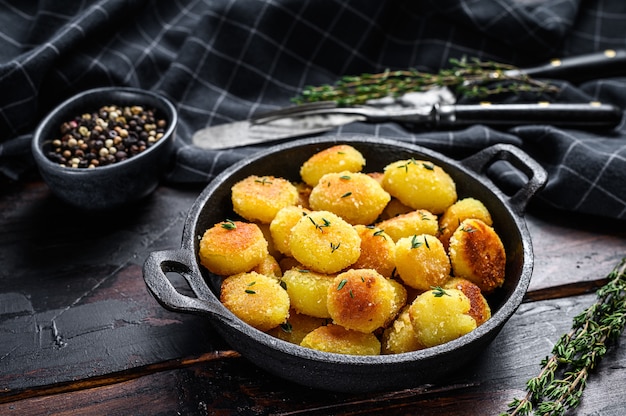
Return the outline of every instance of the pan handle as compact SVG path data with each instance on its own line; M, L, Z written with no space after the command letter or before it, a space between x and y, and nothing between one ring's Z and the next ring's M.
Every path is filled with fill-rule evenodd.
M541 165L522 150L510 144L497 144L484 149L477 153L461 161L461 164L484 177L487 168L497 161L507 161L522 172L528 177L528 182L523 186L514 194L508 198L509 204L517 215L522 216L530 199L540 190L545 186L548 178L547 173Z
M148 289L159 303L168 310L191 313L210 316L226 322L233 321L232 317L225 313L224 308L216 297L210 291L196 266L191 254L188 250L174 250L156 251L149 254L143 266L143 276ZM185 279L197 297L191 297L180 293L173 285L165 273L169 272L177 273Z

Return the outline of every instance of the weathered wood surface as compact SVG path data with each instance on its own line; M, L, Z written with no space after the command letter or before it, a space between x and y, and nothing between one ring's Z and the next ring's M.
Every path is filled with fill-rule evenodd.
M528 298L494 342L474 365L457 373L445 384L379 394L349 395L317 391L294 385L267 374L230 349L202 318L172 313L161 308L146 290L141 273L142 263L149 251L179 247L184 217L200 189L161 188L141 206L111 215L89 215L71 210L51 197L45 185L37 182L4 189L0 200L0 414L205 414L284 415L349 414L415 414L442 415L469 414L498 414L513 397L522 395L525 381L539 370L539 361L547 355L559 336L570 328L571 318L593 303L594 294L579 294L592 289L626 253L626 227L623 223L536 211L527 217L535 251L535 268ZM577 414L618 415L626 409L626 392L622 391L626 373L626 349L614 349L594 373Z

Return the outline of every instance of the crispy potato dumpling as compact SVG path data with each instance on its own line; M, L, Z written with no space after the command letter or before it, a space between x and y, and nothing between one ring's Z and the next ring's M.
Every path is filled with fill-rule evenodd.
M425 347L419 340L415 331L411 323L407 305L400 313L390 326L384 330L381 341L382 354L395 354L402 353L424 349Z
M346 171L335 173L330 173L323 176L312 190L309 199L309 204L313 210L323 210L335 213L351 224L362 224L367 225L372 223L376 220L390 200L390 196L375 179L363 173L353 173Z
M397 198L404 204L416 209L425 209L435 214L441 214L456 201L457 197L455 182L442 168L428 161L410 159L393 162L384 168L383 188L393 196Z
M295 185L285 179L271 176L257 176L253 175L233 185L231 197L234 211L244 218L250 221L257 221L263 223L270 223L280 209L286 206L294 205L298 202L299 194Z
M199 245L199 255L201 264L213 273L224 276L247 272L260 263L268 255L268 244L262 232L256 224L237 221L224 221L213 226L204 233Z
M305 183L302 182L295 184L299 196L296 205L301 206L306 209L310 209L309 202L309 196L312 189L313 188Z
M396 198L392 197L390 201L385 208L381 214L380 220L385 220L396 217L396 216L409 213L409 212L414 211L414 209L406 205L401 202Z
M255 272L249 272L228 277L222 281L220 299L224 306L245 322L262 331L267 331L285 322L288 318L290 305L287 293L280 285L277 279L262 275Z
M271 277L280 278L282 275L282 270L277 260L272 256L268 254L262 259L260 263L253 267L252 271Z
M377 226L382 229L396 242L401 238L416 235L427 234L435 236L438 232L439 226L436 216L427 210L415 210L410 212L396 216L392 218L379 222Z
M481 201L470 196L457 200L456 184L448 173L430 161L412 159L398 160L375 172L364 172L366 160L356 148L344 143L315 153L300 166L300 182L291 182L281 177L252 175L231 186L233 211L247 221L226 220L206 230L199 243L199 262L211 272L223 276L220 298L224 305L245 322L279 339L305 347L333 353L363 355L406 353L438 345L460 337L491 318L491 309L486 296L502 285L505 277L506 254L502 242L494 230L490 213Z
M292 309L286 323L280 325L272 329L268 333L271 335L288 342L299 345L307 334L319 327L320 327L328 323L327 319L314 317L298 313Z
M325 326L321 326L305 336L300 345L309 348L332 353L355 355L379 355L381 347L380 342L373 333L364 333L347 329L339 325L330 324Z
M327 297L328 289L331 285L335 276L322 274L307 270L291 269L284 273L282 279L290 299L291 306L299 313L321 318L331 318L327 306Z
M419 342L427 347L436 346L455 339L470 332L476 328L476 321L469 314L471 305L469 300L459 289L439 289L427 291L418 296L409 308L410 320Z
M463 221L450 238L449 249L449 255L454 276L465 278L478 286L484 294L488 294L503 284L505 276L506 256L503 244L493 228L478 219L468 219Z
M356 230L348 223L338 216L328 211L313 211L308 215L301 218L292 228L289 243L292 256L308 269L328 274L335 273L353 264L360 257L360 239Z
M482 220L487 225L492 226L492 219L490 213L481 201L473 198L464 198L456 202L447 209L439 219L439 227L440 233L439 237L447 250L450 237L462 222L466 219L473 218Z
M304 216L310 212L308 209L297 206L289 206L279 210L269 226L270 233L273 243L273 244L277 251L287 256L291 256L291 250L289 244L291 230L296 223Z
M400 310L407 304L408 296L408 292L406 288L403 284L398 281L394 279L387 279L387 282L390 283L394 291L393 307L393 311L390 315L389 320L382 326L387 327L397 316Z
M337 275L328 289L327 305L329 313L334 323L353 330L367 333L372 332L386 323L397 313L396 300L396 291L390 282L373 269L352 269Z
M353 147L348 145L336 145L316 153L303 163L300 170L300 176L305 183L312 187L316 186L321 177L328 173L341 172L341 171L358 172L362 170L366 163L365 159L361 153Z
M468 314L474 318L478 326L479 326L488 320L491 316L491 312L490 307L478 286L468 280L461 278L453 278L446 283L443 288L446 289L457 289L463 292L468 297L471 306Z
M449 259L441 242L434 236L424 234L411 237L401 238L396 244L395 257L396 271L404 283L409 287L420 290L427 290L434 286L441 286L449 279L451 267Z
M363 225L357 225L353 228L358 232L361 241L360 250L360 255L357 261L351 265L351 268L360 269L373 269L385 277L391 277L395 267L395 243L382 229Z

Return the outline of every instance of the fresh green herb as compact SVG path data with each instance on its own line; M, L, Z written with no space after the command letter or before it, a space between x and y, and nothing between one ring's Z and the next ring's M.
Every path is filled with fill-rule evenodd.
M571 331L561 337L552 349L552 356L545 358L542 362L542 368L539 374L526 382L527 395L521 399L515 398L509 404L509 410L501 415L562 415L570 409L576 408L579 404L591 370L595 368L611 346L618 340L626 324L626 256L607 276L608 282L597 291L597 299L595 303L573 319Z
M397 168L406 170L404 171L407 172L408 172L409 165L413 164L414 166L416 163L417 162L413 159L410 159L404 164L397 166Z
M344 175L340 176L340 179L345 180L350 180L351 178L351 176L347 175Z
M384 230L380 229L376 231L373 234L373 236L380 236L384 237Z
M448 296L452 296L448 293L442 288L438 286L434 287L435 286L431 286L431 290L433 291L433 295L436 297L441 297L445 295Z
M473 233L477 231L476 228L473 227L468 225L464 225L461 229L463 231L469 233Z
M280 327L284 333L292 333L293 329L293 328L290 322L286 321L285 323L281 324L280 323Z
M344 289L343 288L347 282L347 279L342 279L339 283L337 287L337 291L338 290Z
M345 198L351 196L352 194L352 192L348 192L344 193L342 196L341 194L341 198Z
M250 294L256 294L255 290L247 289L246 288L245 293ZM246 285L249 287L256 285L256 281L253 281L249 283Z
M435 73L420 72L414 69L393 71L387 70L381 73L371 74L366 73L359 76L344 76L333 85L308 86L304 88L301 94L292 100L296 104L321 101L333 101L342 106L348 106L364 104L369 100L391 97L399 97L409 92L420 92L442 87L450 88L458 97L481 98L507 93L558 93L559 87L533 79L513 66L501 63L462 58L464 59L450 59L450 68L444 68Z
M272 181L270 180L266 177L262 177L261 179L255 179L255 182L264 185L268 184L272 184Z
M351 288L349 291L349 296L352 298L354 298L354 294Z
M331 249L331 253L333 253L339 248L341 243L333 244L331 241L330 245Z
M434 165L430 163L422 163L422 165L425 169L433 171L434 169Z
M227 219L223 223L222 221L221 227L228 230L234 230L237 228L235 222Z
M422 242L418 240L418 236L414 234L411 240L411 249L415 249L421 247L423 243Z
M332 224L327 219L323 218L322 217L323 224L317 224L313 218L309 217L308 217L309 219L315 227L317 229L323 232L323 227L328 227Z

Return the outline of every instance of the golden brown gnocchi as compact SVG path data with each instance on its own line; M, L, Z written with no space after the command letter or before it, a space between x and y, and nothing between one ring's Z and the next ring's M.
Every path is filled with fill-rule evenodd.
M348 223L338 216L328 211L314 211L304 216L292 227L289 242L289 246L293 257L307 268L323 273L335 273L353 264L360 257L360 239L356 230Z
M239 318L250 325L262 331L267 331L285 322L289 315L289 298L286 292L280 285L278 280L255 272L250 272L231 276L223 280L221 287L220 301Z
M353 330L368 333L380 328L394 316L398 310L396 303L396 292L388 280L372 269L351 269L336 276L333 282L328 289L327 303L328 311L334 323Z
M396 269L399 276L406 285L419 290L427 290L434 286L441 286L449 279L451 266L449 259L441 242L436 237L429 235L424 234L402 238L396 243L395 258Z
M506 263L506 254L503 244L494 229L478 219L468 219L463 221L450 238L449 253L453 272L456 277L462 277L476 284L485 294L489 294L504 283Z
M444 170L428 161L410 159L388 164L382 172L362 173L366 161L358 150L349 145L337 145L314 154L300 168L302 182L295 183L273 176L251 176L234 185L231 197L234 211L249 222L225 220L206 230L199 244L199 260L210 272L223 276L220 298L224 305L245 322L282 340L326 352L367 355L404 353L434 346L457 338L487 321L492 315L486 296L503 283L506 260L504 248L492 225L491 216L481 201L470 197L457 200L456 184Z
M375 179L363 173L352 173L348 171L343 171L336 173L329 173L321 177L318 183L312 190L309 197L309 203L312 210L329 211L335 213L352 225L361 224L367 225L373 223L380 215L390 200L390 196Z
M438 288L421 293L409 307L409 317L419 343L427 347L436 346L455 339L470 332L477 327L476 322L469 314L471 306L469 299L458 289L445 289Z
M262 232L256 224L239 221L226 220L213 226L206 231L202 237L199 246L199 256L201 264L213 273L225 276L249 271L269 255L268 250L268 244Z
M435 214L441 214L457 200L456 186L452 178L440 167L429 161L410 159L393 162L384 168L383 188L393 196L400 200L404 204L415 209L425 209Z
M328 325L319 327L305 336L300 345L309 348L332 353L356 355L379 355L381 348L380 342L374 334L370 333L365 333L348 329L338 325L330 324Z
M328 289L331 285L335 276L318 273L310 270L298 269L293 268L287 271L283 274L282 281L285 285L290 299L291 307L299 313L320 318L331 318L327 306L327 297Z
M436 216L427 210L419 209L387 219L376 224L380 228L384 230L395 242L404 237L410 237L414 235L428 234L434 236L438 234L439 225Z
M350 145L340 144L323 150L313 155L301 165L300 173L302 180L313 188L324 174L344 171L355 172L360 172L365 165L366 161L362 154L356 149Z
M232 195L231 197L234 211L239 215L249 221L257 221L263 223L270 223L280 209L297 203L299 197L299 193L296 187L292 183L285 179L272 176L256 176L252 175L232 186Z

